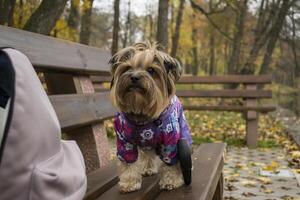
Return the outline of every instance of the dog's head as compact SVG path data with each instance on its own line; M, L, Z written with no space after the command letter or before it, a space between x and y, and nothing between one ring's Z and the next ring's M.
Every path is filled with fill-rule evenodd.
M113 103L120 112L131 114L138 116L143 116L149 119L156 119L169 103L170 100L175 93L175 82L180 78L182 70L179 62L178 61L162 51L158 50L156 44L152 45L148 42L140 42L121 50L112 57L110 61L111 67L111 71L113 78L111 84L111 98Z

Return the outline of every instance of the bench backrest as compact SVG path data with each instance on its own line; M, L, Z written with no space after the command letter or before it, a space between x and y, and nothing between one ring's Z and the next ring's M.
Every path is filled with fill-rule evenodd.
M110 102L108 92L94 94L94 89L89 75L109 75L109 70L108 61L110 57L109 51L58 39L3 26L0 26L0 47L11 47L21 51L28 57L39 74L39 76L43 81L46 90L57 114L61 125L62 131L68 135L68 138L76 140L80 147L86 160L87 170L89 172L102 166L108 163L109 159L109 145L107 139L106 132L102 121L113 116L115 111Z

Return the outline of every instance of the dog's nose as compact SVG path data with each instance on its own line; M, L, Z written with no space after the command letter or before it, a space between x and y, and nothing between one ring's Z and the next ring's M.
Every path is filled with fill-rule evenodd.
M130 77L132 82L135 83L137 83L141 78L142 77L136 74L135 74Z

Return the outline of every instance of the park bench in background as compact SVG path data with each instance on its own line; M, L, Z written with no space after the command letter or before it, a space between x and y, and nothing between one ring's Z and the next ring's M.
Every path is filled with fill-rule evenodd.
M158 189L158 176L154 176L143 179L142 189L140 191L124 195L117 192L117 178L116 162L109 162L109 145L103 121L114 116L115 110L109 100L108 91L103 91L99 93L95 93L90 75L103 76L109 76L109 71L108 60L110 57L109 53L100 49L61 40L16 29L0 26L0 47L12 47L23 52L27 56L37 71L42 73L44 83L61 125L62 131L68 139L76 140L83 154L87 168L88 188L85 199L108 199L112 200L123 199L185 199L218 200L222 199L223 187L223 180L222 173L225 145L221 143L217 144L204 144L195 150L193 157L194 161L193 182L191 186L187 187L183 187L177 190L169 192L163 192Z
M235 89L211 89L201 90L197 89L187 90L177 90L176 94L182 98L236 98L243 99L243 104L241 105L184 105L185 110L201 110L220 111L243 112L246 123L246 137L247 145L252 148L257 146L258 134L258 113L260 112L264 113L276 110L275 106L265 105L267 103L261 103L262 105L257 104L259 99L268 99L272 98L272 92L269 90L264 90L258 89L258 85L270 84L272 80L272 75L225 75L223 76L182 76L178 83L187 85L194 84L242 84L242 87ZM109 82L111 77L107 76L92 76L93 83L96 91L106 91L107 89L103 88L102 83Z

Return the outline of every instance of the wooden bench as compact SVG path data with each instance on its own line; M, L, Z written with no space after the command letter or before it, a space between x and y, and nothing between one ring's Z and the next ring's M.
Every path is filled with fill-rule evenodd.
M117 167L115 161L110 162L110 158L109 145L103 120L111 118L116 111L110 103L108 91L103 91L99 93L95 92L90 76L109 76L109 70L108 61L110 57L109 52L100 49L74 43L11 28L0 26L0 47L12 47L21 51L27 55L41 78L43 83L60 121L62 131L65 138L76 140L83 154L87 168L88 188L85 199L109 199L113 200L122 199L160 199L164 198L185 199L199 199L203 200L222 199L223 185L223 178L222 174L223 162L223 156L225 149L225 144L204 144L195 150L193 157L194 164L193 177L193 182L191 186L182 188L169 192L163 192L159 190L158 183L158 175L143 179L142 189L136 192L124 195L119 193L117 184L118 178Z
M219 98L242 99L241 104L235 105L225 105L221 104L215 105L184 105L185 110L201 110L220 111L243 112L246 123L246 139L248 147L254 148L257 146L258 136L258 114L273 111L277 108L271 105L263 105L267 103L260 102L260 106L258 101L262 99L268 99L272 98L272 91L259 89L258 86L272 83L272 75L226 75L224 76L182 76L177 85L214 84L235 84L242 85L242 87L235 89L210 89L202 90L204 89L177 90L176 95L182 98ZM108 91L102 86L104 82L109 82L111 78L108 76L91 76L96 91Z

